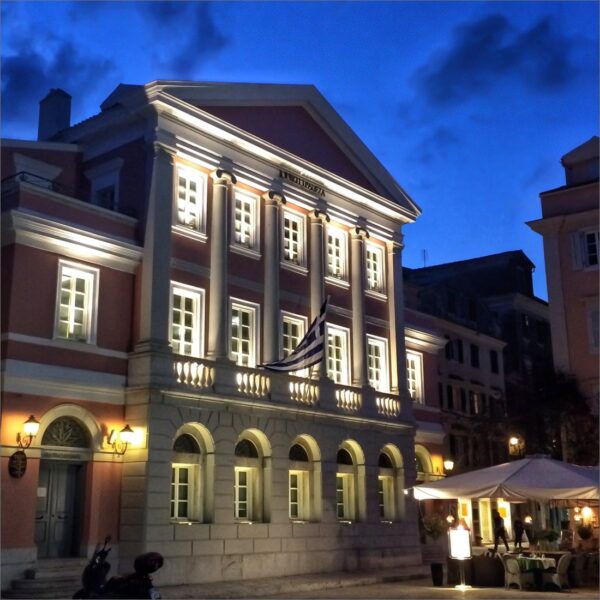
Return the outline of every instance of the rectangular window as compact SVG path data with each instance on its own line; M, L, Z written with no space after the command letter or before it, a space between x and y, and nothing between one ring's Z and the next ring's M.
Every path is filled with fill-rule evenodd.
M234 199L233 234L233 239L234 245L240 246L249 249L258 251L259 246L258 241L258 202L256 197L236 190Z
M115 209L115 185L110 185L96 191L94 195L94 204L101 207L111 210Z
M599 231L593 232L586 232L583 236L584 257L585 267L597 266L598 264Z
M448 360L452 360L454 357L454 344L452 340L447 336L446 335L446 339L447 341L445 347L445 358Z
M470 413L475 415L479 415L481 411L480 401L480 397L478 393L469 390L469 397Z
M456 340L455 340L457 352L457 358L458 362L462 364L464 361L463 347L463 343L462 340L458 339Z
M327 275L334 278L343 280L347 279L347 236L343 230L331 227L327 227Z
M349 335L348 330L328 325L327 328L327 376L338 384L348 385L350 380L349 371L349 364L348 339Z
M303 216L292 212L288 210L284 210L283 215L283 240L282 249L284 262L300 266L305 266L306 262L305 255L305 220Z
M394 516L393 512L393 476L383 475L378 475L378 492L379 514L381 520L392 520Z
M178 167L177 194L177 224L201 233L205 233L205 219L207 178L205 174L189 168Z
M452 386L451 385L447 385L447 409L450 410L454 410L454 390Z
M307 487L308 471L289 471L289 519L306 520L308 516L308 508Z
M291 355L305 335L306 327L306 321L301 317L293 316L285 312L282 317L282 345L283 357L286 358ZM302 370L292 372L293 375L306 376L308 372L306 368Z
M95 343L96 333L96 323L98 284L99 270L77 265L59 260L56 321L55 328L55 337L89 343Z
M423 403L423 385L422 362L422 355L413 352L407 351L406 356L407 387L413 401L419 403Z
M242 366L255 367L256 363L256 308L236 302L232 302L231 307L231 333L230 358L238 365Z
M178 284L172 284L171 295L171 345L175 354L198 357L202 356L203 348L204 290Z
M490 365L492 373L498 374L499 373L499 369L498 352L495 350L491 350L490 353Z
M389 391L389 385L387 351L387 340L381 338L377 338L373 336L367 336L368 364L368 379L369 383L374 389L385 392Z
M252 511L252 487L253 469L247 468L235 467L234 502L234 516L238 519L251 519Z
M479 348L478 346L474 344L470 344L470 350L471 366L475 368L479 368L480 364L479 357Z
M600 335L599 328L600 327L599 310L597 306L590 306L587 310L588 321L589 337L590 345L592 349L597 351L599 348L599 339Z
M192 465L178 464L172 464L171 494L171 519L190 520L193 518L193 500L195 492L193 486L195 478L194 473L196 466Z
M468 411L468 407L466 390L462 388L460 388L461 411L466 414Z
M382 293L385 291L384 282L384 252L382 247L372 244L366 244L366 263L367 285L368 290Z
M338 520L354 520L353 501L353 493L354 475L347 473L336 473L336 512Z

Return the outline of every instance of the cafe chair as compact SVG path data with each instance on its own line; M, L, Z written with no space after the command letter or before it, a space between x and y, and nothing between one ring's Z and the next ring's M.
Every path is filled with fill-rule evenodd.
M565 588L570 591L570 587L568 577L568 570L571 560L571 554L565 554L560 557L556 568L556 572L549 572L545 571L543 574L543 585L544 590L549 583L559 588L561 591Z
M504 555L502 558L505 572L505 589L508 590L513 585L517 585L520 590L524 590L524 586L534 587L534 580L533 573L529 572L522 572L520 569L519 564L516 558L512 556L508 556Z

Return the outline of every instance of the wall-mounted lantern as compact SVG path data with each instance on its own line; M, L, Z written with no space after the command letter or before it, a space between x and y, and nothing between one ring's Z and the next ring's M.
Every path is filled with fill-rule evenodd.
M108 444L112 447L115 454L124 455L127 449L129 444L133 442L135 438L135 433L127 423L124 428L117 433L115 430L111 430L107 437Z
M444 469L447 473L448 472L452 471L454 467L454 461L450 458L445 458L443 462Z
M24 449L28 449L39 430L40 424L32 414L23 424L23 431L17 433L16 438L19 449L9 457L8 465L8 469L10 476L17 479L23 477L26 471L27 463L27 457Z
M518 458L523 456L525 449L525 441L520 435L514 435L509 438L508 443L509 455L512 457L516 457Z

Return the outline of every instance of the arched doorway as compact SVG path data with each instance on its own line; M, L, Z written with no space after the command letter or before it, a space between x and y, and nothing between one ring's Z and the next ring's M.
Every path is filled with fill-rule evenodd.
M78 556L80 552L85 488L85 468L90 455L91 437L87 429L77 420L67 415L53 420L45 430L41 441L42 453L37 491L35 533L35 541L38 552L38 558L49 558Z

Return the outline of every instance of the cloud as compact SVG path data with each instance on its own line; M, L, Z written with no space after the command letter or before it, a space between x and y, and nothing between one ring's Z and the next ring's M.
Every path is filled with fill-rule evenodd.
M143 2L136 5L144 17L152 21L157 31L163 38L162 47L158 56L161 68L169 70L169 77L183 77L193 75L194 71L207 59L217 54L229 44L229 40L225 37L215 23L212 12L213 6L211 2L172 2Z
M30 122L33 115L37 115L39 101L46 95L50 88L59 87L71 94L76 102L80 102L92 92L101 78L111 74L115 66L109 59L86 56L79 53L77 47L69 41L59 41L55 43L49 43L46 52L33 48L25 38L13 44L11 55L2 55L2 83L1 92L2 96L3 122L14 124L20 122Z
M527 29L517 30L504 15L492 14L471 22L457 26L454 31L452 45L445 51L434 53L428 62L414 72L413 77L419 96L433 106L440 107L461 103L473 96L485 95L495 87L505 84L508 78L524 85L534 92L545 93L553 91L571 83L579 70L573 57L576 42L556 30L550 18L544 17Z
M442 125L428 131L419 143L413 149L410 155L410 159L414 162L420 163L424 165L431 165L437 158L447 159L451 149L459 144L460 138L456 133L446 126Z

